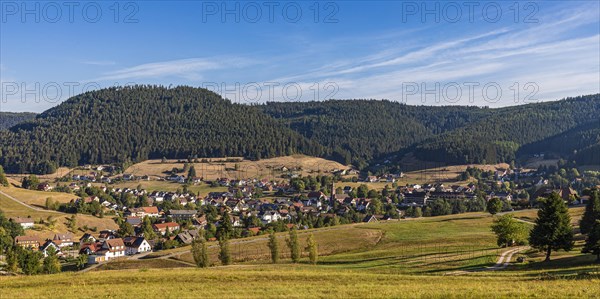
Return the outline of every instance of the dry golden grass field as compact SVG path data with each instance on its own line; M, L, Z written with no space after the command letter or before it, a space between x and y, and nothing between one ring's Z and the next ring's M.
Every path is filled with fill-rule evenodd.
M533 251L524 252L529 261L497 271L479 271L493 264L503 249L496 248L494 237L489 228L493 217L483 213L467 214L409 220L338 226L299 232L302 244L307 233L313 233L320 245L318 265L309 265L304 255L299 264L292 264L285 254L286 248L282 243L286 233L278 234L282 258L279 264L270 264L264 235L233 241L230 246L234 255L234 266L220 266L216 258L216 247L211 242L211 257L215 266L203 270L191 267L188 247L153 254L151 258L110 262L86 273L66 273L33 277L21 276L0 278L0 293L7 298L34 298L45 297L78 298L87 296L133 298L138 297L193 298L201 297L246 298L385 298L393 297L426 298L594 298L600 293L599 264L592 264L593 257L575 252L553 254L553 261L549 263L539 262L538 253ZM252 246L263 247L252 256ZM574 219L579 211L573 209Z
M46 221L48 217L55 219L56 223L53 228L43 224L36 224L34 229L25 230L27 235L34 235L44 239L51 237L56 233L64 233L68 232L66 219L73 215L44 209L45 200L49 197L56 201L62 202L66 202L75 197L74 195L57 192L32 191L19 188L14 187L0 187L0 191L25 204L21 204L0 193L0 208L7 217L30 217L37 221L42 220ZM76 236L80 236L85 233L81 228L86 225L88 228L109 229L116 229L118 228L114 220L109 217L99 218L91 215L77 214L76 218L79 229L72 233Z
M218 158L208 159L209 163L193 163L198 176L208 180L212 180L223 177L241 179L256 178L279 179L282 173L286 173L280 169L285 167L299 174L306 175L310 174L314 176L320 173L328 173L335 169L346 169L348 167L336 162L324 159L302 155L289 156L264 159L257 161L243 160L240 162L223 162L228 158ZM165 176L165 172L171 171L174 168L183 168L183 163L179 163L175 160L168 160L166 164L159 160L148 160L131 166L124 172L136 175ZM232 159L238 159L240 158L230 157ZM237 164L239 169L235 170Z

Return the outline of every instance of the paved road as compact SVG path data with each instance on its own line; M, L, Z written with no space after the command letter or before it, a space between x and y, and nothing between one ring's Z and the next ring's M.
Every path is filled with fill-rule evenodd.
M64 213L52 210L48 210L40 208L34 207L23 202L7 194L2 191L0 191L0 194L14 201L19 204L24 206L30 209L32 209L36 211L52 213L60 214L64 214Z

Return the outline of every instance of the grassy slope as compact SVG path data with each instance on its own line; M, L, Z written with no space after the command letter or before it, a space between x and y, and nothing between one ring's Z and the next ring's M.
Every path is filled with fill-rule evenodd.
M592 297L600 293L600 280L559 281L541 281L534 279L515 279L508 277L440 277L370 273L366 271L336 271L319 267L299 266L276 266L266 265L259 267L244 267L236 266L214 269L140 270L93 272L82 274L62 274L36 277L36 279L0 277L0 292L8 298L63 297L77 297L104 296L128 298L156 297L159 293L168 298L208 297L213 298L223 297L252 298L276 297L297 298L311 298L336 297L340 298L423 297L453 297L457 298L476 297L528 297L538 296L542 298ZM60 285L60 288L50 287Z
M345 169L347 167L339 163L325 159L301 155L293 155L260 160L256 161L244 160L238 163L233 162L197 163L193 163L198 176L210 180L223 177L240 179L255 178L280 179L281 172L274 169L280 168L284 166L288 168L302 168L301 175L316 175L319 171L323 172L330 171L334 169ZM178 163L174 160L170 160L162 164L160 160L149 160L140 163L134 164L126 170L126 173L131 173L136 175L165 176L165 172L170 171L174 168L183 168L183 163ZM240 167L235 171L235 163ZM223 158L215 160L223 160ZM183 175L187 176L187 172Z
M572 275L577 273L598 271L598 266L590 263L592 257L573 252L555 254L552 264L529 263L511 267L504 271L471 273L464 276L444 276L450 272L492 265L499 252L489 226L493 217L482 213L468 214L394 222L352 225L312 230L320 245L336 243L340 250L320 257L319 266L308 266L304 257L301 264L293 265L284 257L281 265L266 264L268 253L263 236L252 237L256 246L264 247L260 257L243 262L238 258L238 265L206 269L180 268L187 266L176 261L155 259L135 261L117 262L104 269L131 269L114 271L94 271L83 274L63 274L39 277L34 280L26 277L0 277L0 292L10 297L25 297L48 296L77 297L89 295L104 295L130 297L148 295L153 296L158 291L169 297L207 296L212 297L293 297L298 298L321 297L457 297L543 297L595 297L600 291L600 278L564 279L544 279L550 274ZM353 244L362 239L369 239L368 232L374 237L381 233L381 237L357 247ZM187 247L169 252L184 252L180 260L191 261L185 254ZM575 220L580 214L580 208L572 210ZM234 253L237 247L252 248L249 244L231 247ZM174 269L146 269L151 267L170 268ZM536 260L535 253L530 253L531 259ZM53 285L62 285L60 289L52 288ZM215 260L216 247L211 255ZM281 243L286 234L280 234ZM288 250L280 246L282 253Z
M55 228L51 229L44 225L36 225L36 229L32 230L26 230L26 234L39 236L43 238L47 238L58 232L67 232L66 218L71 217L71 214L35 210L19 204L8 198L0 194L0 209L9 217L31 217L36 221L40 219L46 220L50 216L57 219ZM64 201L72 197L73 195L55 192L46 192L25 190L14 187L5 188L0 186L0 190L20 200L33 206L43 206L45 202L45 197L51 197L57 201ZM116 223L110 217L100 218L89 215L77 214L77 224L80 228L86 225L89 227L96 227L99 229L118 229ZM77 236L83 235L84 232L80 229L73 233Z

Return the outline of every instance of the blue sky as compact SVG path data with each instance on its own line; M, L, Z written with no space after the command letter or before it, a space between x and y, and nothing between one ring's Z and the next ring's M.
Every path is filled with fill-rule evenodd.
M358 1L318 2L273 2L150 1L144 2L83 2L71 7L62 2L30 2L2 1L0 27L0 80L2 84L0 111L26 111L41 112L58 104L69 96L86 90L128 84L190 85L209 88L236 102L249 103L273 101L340 99L386 99L421 105L441 105L454 104L498 107L600 92L600 9L598 1L498 2L482 2L470 9L467 2ZM224 8L233 11L224 15Z

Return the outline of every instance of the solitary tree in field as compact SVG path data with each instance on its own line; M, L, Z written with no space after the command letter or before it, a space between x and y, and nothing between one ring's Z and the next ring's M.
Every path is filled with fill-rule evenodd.
M502 210L503 204L500 198L492 198L487 202L487 206L486 209L490 214L494 215L498 213Z
M192 180L197 176L196 171L194 165L192 165L189 170L188 173L188 182L194 181Z
M307 245L306 249L309 253L309 259L312 264L316 264L317 263L318 255L318 246L316 242L312 233L308 237L307 241Z
M598 190L592 190L589 194L590 198L586 206L585 211L580 222L580 232L583 234L587 234L591 231L597 220L600 220L600 196Z
M504 247L511 246L515 244L523 245L527 240L528 232L527 228L524 223L519 222L513 218L513 214L506 214L495 219L491 229L496 234L497 238L497 242L498 246Z
M204 237L200 237L193 240L192 245L192 249L191 249L194 260L196 265L201 268L205 268L209 266L208 246Z
M582 250L583 253L590 253L596 255L596 262L600 263L600 220L597 220L593 227L592 228L588 233L584 247Z
M286 240L288 248L290 249L291 257L292 261L295 263L299 262L300 256L300 247L297 234L296 228L293 228L289 233L289 238Z
M271 253L271 259L274 264L278 262L279 258L279 246L276 237L275 233L272 229L269 234L269 241L268 245Z
M77 218L75 214L68 218L67 217L68 226L71 231L74 232L78 229L77 224Z
M6 178L4 170L2 166L0 164L0 185L7 187L9 186L9 184L7 178Z
M538 217L532 230L529 237L529 242L532 247L546 252L546 261L549 261L552 250L558 250L562 249L569 252L573 247L573 232L568 208L561 197L556 193L553 192L549 197L540 200L541 207L538 211Z
M227 238L223 237L219 239L219 243L220 249L219 258L220 260L223 265L227 265L231 264L231 257L229 247L229 242Z
M51 216L48 216L46 220L46 226L47 224L48 228L53 229L55 228L57 221L57 219Z

